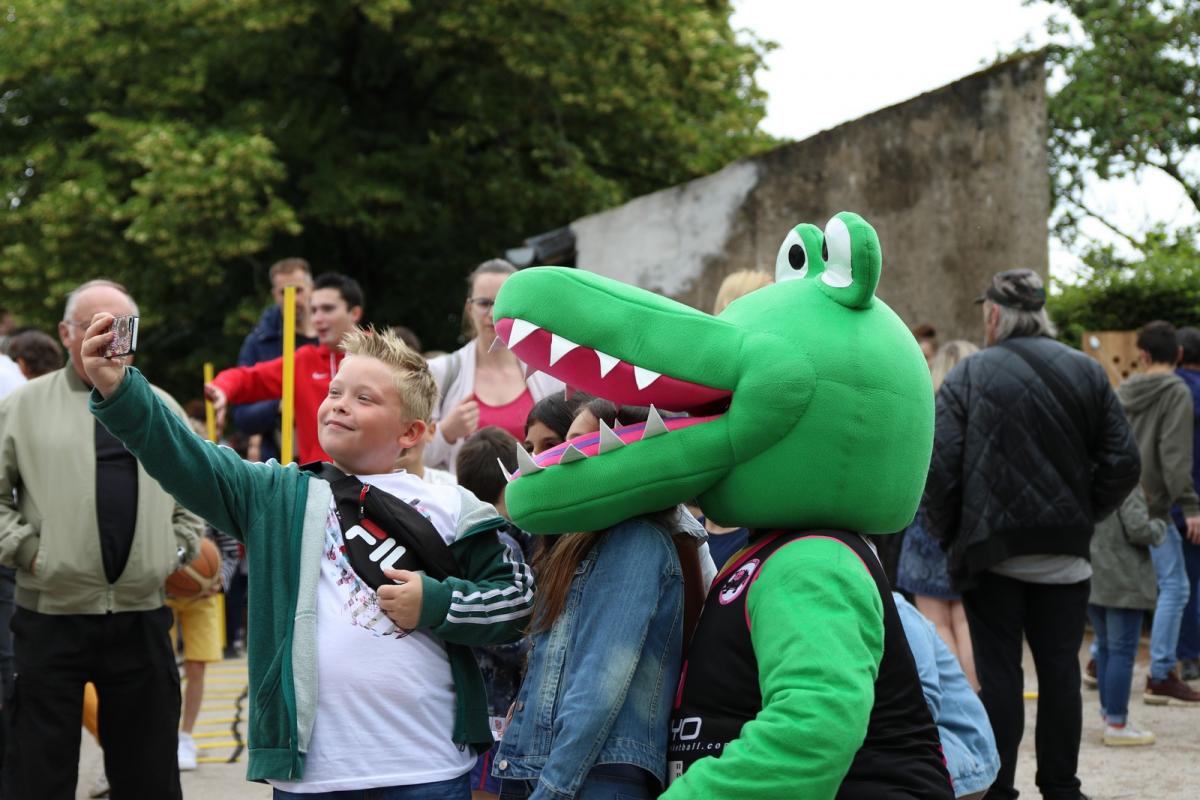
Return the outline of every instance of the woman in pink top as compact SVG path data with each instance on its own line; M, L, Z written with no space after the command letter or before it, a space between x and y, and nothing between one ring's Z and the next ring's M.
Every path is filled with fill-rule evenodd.
M468 293L464 307L465 322L469 323L473 338L458 350L430 361L430 369L438 385L441 397L434 411L438 424L435 436L425 450L425 465L452 470L460 443L478 428L495 425L511 432L518 441L523 440L525 420L534 403L547 395L564 389L563 382L538 372L526 380L523 366L513 353L503 346L492 347L496 337L492 314L494 300L502 284L517 269L507 261L494 259L481 264L467 277Z

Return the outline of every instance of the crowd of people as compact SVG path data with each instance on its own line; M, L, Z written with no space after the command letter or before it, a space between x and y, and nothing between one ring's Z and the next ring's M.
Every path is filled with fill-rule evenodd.
M269 781L277 798L405 798L654 798L666 789L672 714L685 699L685 652L710 586L739 569L754 530L718 525L697 506L680 505L599 530L536 538L512 523L504 496L511 474L539 469L535 458L586 435L611 444L614 428L663 425L658 410L592 397L526 367L498 338L492 309L513 265L487 260L467 276L460 349L426 355L408 328L363 327L366 295L355 280L290 257L269 268L272 299L232 365L203 388L230 447L205 443L202 402L181 406L122 359L102 355L112 317L139 312L127 290L108 280L87 281L67 296L57 339L34 329L6 333L0 362L0 579L0 676L3 680L3 798L74 798L81 722L91 708L107 774L94 796L180 798L179 771L198 768L194 738L207 664L250 648L249 779ZM1154 320L1136 333L1142 369L1114 391L1100 363L1056 341L1040 277L1026 269L996 274L981 296L983 349L961 340L939 343L932 325L912 329L927 358L936 405L932 459L920 511L905 532L873 539L862 560L886 565L923 697L952 783L936 796L1014 798L1018 746L1024 732L1023 640L1038 671L1036 783L1045 798L1083 798L1078 770L1085 679L1097 688L1106 745L1150 745L1155 736L1130 720L1133 673L1144 618L1152 613L1146 704L1200 707L1200 694L1186 682L1200 677L1200 428L1200 331ZM299 464L279 464L284 288L296 288L295 441ZM224 557L220 583L198 598L163 598L166 577L195 556L205 535L217 541ZM713 314L773 281L771 275L747 270L725 281ZM1088 621L1094 633L1091 663L1079 662ZM225 619L212 595L224 592Z

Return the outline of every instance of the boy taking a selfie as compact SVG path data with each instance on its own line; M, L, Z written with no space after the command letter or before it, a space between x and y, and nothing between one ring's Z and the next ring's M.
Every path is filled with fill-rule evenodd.
M517 640L532 607L532 575L526 566L513 563L495 532L505 524L492 507L457 487L434 486L392 468L400 452L423 437L436 396L436 387L423 359L388 332L353 330L342 341L345 356L317 413L318 439L334 463L306 467L244 462L231 449L203 441L157 399L139 372L101 355L112 336L110 314L95 316L82 349L84 365L96 388L90 401L93 413L179 502L246 544L250 572L249 645L250 713L248 779L270 781L278 798L317 798L341 791L389 788L394 798L469 797L467 776L476 756L491 744L483 682L469 647Z

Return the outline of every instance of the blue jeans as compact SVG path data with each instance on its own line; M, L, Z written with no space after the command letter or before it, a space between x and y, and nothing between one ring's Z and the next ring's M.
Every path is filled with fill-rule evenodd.
M1185 538L1181 543L1190 592L1189 598L1184 610L1177 653L1180 660L1191 660L1200 659L1200 545L1195 544Z
M304 794L288 792L275 788L273 796L274 800L470 800L471 792L468 773L453 779L431 783L366 789Z
M1140 635L1143 610L1108 607L1089 604L1088 611L1095 633L1095 659L1101 710L1110 725L1123 725L1127 719L1133 671Z
M1175 669L1177 661L1177 649L1184 610L1189 598L1188 580L1183 558L1182 538L1174 524L1168 524L1166 538L1162 544L1150 548L1152 562L1156 573L1159 593L1153 619L1150 647L1150 677L1155 681L1165 679L1168 673Z

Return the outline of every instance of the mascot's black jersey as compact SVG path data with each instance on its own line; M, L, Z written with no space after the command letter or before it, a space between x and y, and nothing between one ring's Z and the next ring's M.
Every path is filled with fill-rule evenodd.
M839 541L857 554L876 583L884 610L884 651L875 685L875 699L865 737L838 792L837 800L950 800L954 797L935 726L925 703L917 671L881 565L866 541L856 534L833 531L764 533L752 538L751 545L724 569L709 593L691 645L681 681L671 730L669 777L678 777L694 762L706 756L720 756L725 745L739 736L742 727L762 710L758 665L752 645L747 600L750 588L766 561L783 547L801 538L816 536Z

